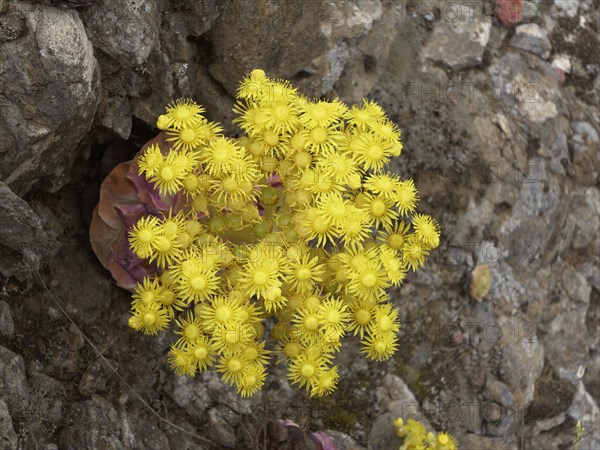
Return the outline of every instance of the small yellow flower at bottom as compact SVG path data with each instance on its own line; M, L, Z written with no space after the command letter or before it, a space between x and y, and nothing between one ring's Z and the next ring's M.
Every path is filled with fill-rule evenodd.
M154 335L168 327L170 319L167 311L161 307L160 303L154 302L145 303L139 302L131 313L133 314L129 319L129 326L137 331L141 331L146 334Z

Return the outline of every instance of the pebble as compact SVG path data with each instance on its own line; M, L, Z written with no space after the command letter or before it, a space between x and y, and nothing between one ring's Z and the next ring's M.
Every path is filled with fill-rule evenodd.
M422 53L423 58L442 63L454 70L458 70L479 65L482 61L484 51L490 37L491 22L475 15L472 6L465 4L453 3L452 13L448 10L447 14L453 14L453 17L445 17L436 25L430 38Z
M516 29L515 34L510 42L510 46L524 50L546 59L550 55L551 49L551 44L546 31L536 24L532 23L519 25Z
M8 407L4 400L0 399L0 448L8 450L12 450L17 448L18 441L17 436L15 432L9 411Z
M23 413L29 404L29 388L26 376L24 360L21 356L9 350L4 347L0 346L0 398L4 400L12 414Z
M0 300L0 335L11 336L14 332L14 323L12 317L10 308L7 302L3 300Z

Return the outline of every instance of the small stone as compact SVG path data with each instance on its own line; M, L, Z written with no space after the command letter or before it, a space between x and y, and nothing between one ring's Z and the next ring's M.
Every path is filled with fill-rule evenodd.
M9 14L24 18L26 26L20 19L15 19L8 37L13 39L3 42L0 54L0 66L13 68L0 72L0 83L3 92L0 101L0 177L17 195L23 195L36 184L53 193L68 182L80 143L90 130L99 100L100 71L92 47L78 13L72 9L55 8L29 2L3 2L9 9Z
M554 0L554 12L559 16L567 16L572 18L576 16L578 11L580 0Z
M210 425L210 429L215 440L221 445L226 448L234 448L237 444L237 440L234 429L226 422L217 409L213 408L208 411L208 416Z
M446 17L436 25L430 38L422 53L423 58L442 63L454 70L458 70L479 65L482 61L484 51L490 36L491 22L478 16L470 5L455 3L452 8L447 8L446 14L452 14L452 17Z
M0 304L0 335L9 336L14 333L14 323L12 317L10 308L7 302L1 299Z
M555 56L551 64L554 68L558 69L565 73L570 73L572 68L571 63L569 56L562 54Z
M73 404L65 420L65 424L58 437L58 448L69 450L77 450L90 447L108 450L124 450L123 445L119 439L120 431L120 422L116 411L110 402L100 396L94 395L92 399Z
M124 67L133 67L142 65L148 58L158 38L158 16L155 3L138 0L116 0L109 2L101 2L81 11L81 15L88 35L95 48L99 49L114 58Z
M514 35L510 42L510 46L524 50L546 59L550 55L551 49L551 44L546 31L534 23L527 23L518 26Z
M491 273L488 264L478 264L473 270L470 275L469 294L473 300L480 302L489 292L491 284Z
M112 372L110 368L106 365L102 359L98 358L88 365L80 381L79 388L79 392L84 396L89 397L93 394L104 391L106 388L107 382Z
M590 394L586 391L582 382L580 382L572 404L567 413L567 415L576 421L580 421L585 429L586 433L580 443L580 449L595 449L600 448L600 429L597 427L600 422L600 409Z
M18 440L13 425L9 412L8 407L4 400L0 398L0 448L10 450L17 449Z
M358 444L356 440L349 436L345 434L338 431L332 430L326 430L326 435L334 442L336 450L366 450L362 446Z
M572 123L572 127L576 134L573 136L573 140L578 143L583 144L587 143L592 144L598 144L600 141L598 132L589 122L581 121L577 121Z
M0 42L6 42L15 40L27 34L27 24L24 16L18 13L11 13L0 15Z
M63 244L49 268L51 275L50 288L61 300L67 312L83 322L88 323L95 321L108 309L111 299L110 281L105 273L101 272L92 255L83 247L76 243Z
M565 174L565 168L568 164L570 160L567 139L567 131L568 125L560 118L549 120L543 124L540 134L540 146L538 151L540 155L551 159L549 166L554 173Z
M523 0L496 0L496 15L502 24L507 25L512 25L521 22L523 18Z
M39 266L41 260L52 255L57 245L56 241L48 236L43 227L41 220L26 202L14 193L7 185L0 181L0 273L6 276L15 276L21 279L27 279L32 278L32 266ZM3 162L0 158L0 180L2 177ZM0 156L5 154L0 146Z
M500 316L497 325L499 330L504 330L498 341L502 350L502 357L501 368L504 372L502 378L511 389L516 408L521 408L533 401L535 386L535 382L542 372L544 365L544 348L535 334L526 337L520 336L515 337L515 333L510 333L518 324L514 319Z
M8 406L11 414L23 414L29 403L29 388L26 376L24 360L21 356L1 346L0 347L0 398L4 400Z
M488 375L485 383L484 394L488 399L498 403L503 406L508 408L513 405L513 397L511 392L507 385L499 381L492 376Z

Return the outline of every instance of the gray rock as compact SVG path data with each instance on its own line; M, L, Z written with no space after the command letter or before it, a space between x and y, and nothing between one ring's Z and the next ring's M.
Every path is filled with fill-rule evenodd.
M107 383L112 373L111 369L106 365L102 359L98 358L88 365L79 383L79 392L84 396L89 397L93 394L103 392L106 388ZM114 361L108 361L114 365Z
M142 0L116 0L109 2L101 2L82 11L81 16L93 46L115 59L123 67L134 67L142 65L148 58L158 38L158 28L159 18L156 3Z
M119 96L114 96L107 98L105 93L99 105L98 112L99 124L104 127L110 130L123 139L128 139L131 131L132 123L132 116L130 104L127 97Z
M494 101L499 101L507 115L523 120L518 124L529 131L537 134L542 126L547 120L557 117L563 106L558 80L554 68L548 63L525 53L516 53L508 52L493 63L489 69L494 88L492 93Z
M30 399L29 406L25 414L25 416L30 423L40 423L55 424L61 419L63 411L63 404L66 391L61 381L53 378L42 373L34 372L29 374L30 390Z
M567 415L576 421L581 421L586 433L584 438L580 442L580 449L593 449L600 448L600 430L597 423L600 423L600 409L590 394L586 391L582 382L580 382L572 404L567 413Z
M47 345L45 352L44 359L46 363L45 370L57 378L68 379L72 377L74 373L78 372L80 368L80 357L79 352L85 344L84 338L79 330L75 325L71 324L68 328L66 327L59 328L52 336Z
M401 17L401 6L393 1L379 6L384 10L378 14L382 17L374 23L372 28L356 48L354 55L345 65L343 71L335 85L335 92L343 92L345 101L352 102L359 102L370 92L377 82L385 67L392 44L398 31L397 24Z
M67 312L83 322L88 323L95 321L108 309L111 299L110 280L93 261L93 257L79 243L64 244L56 255L54 261L49 267L51 278L49 284L50 289L59 298Z
M567 266L562 273L560 284L561 292L561 304L560 315L551 322L548 335L545 341L545 348L546 356L556 369L560 376L574 383L580 379L579 373L585 365L585 361L588 355L588 350L586 336L580 331L585 329L586 314L590 300L591 287L583 275L571 266Z
M497 322L499 329L503 331L498 343L502 351L502 359L501 364L502 378L511 389L515 404L515 408L523 408L533 400L536 379L540 376L544 366L544 346L540 343L535 335L524 337L518 334L509 332L521 323L512 318L500 316Z
M490 400L497 402L501 405L505 407L511 407L513 404L513 397L511 392L509 388L503 383L499 381L492 376L488 374L485 385L484 390L484 395Z
M0 42L7 42L15 40L27 34L27 23L24 15L15 11L3 14L0 17Z
M600 238L597 232L600 227L600 190L594 187L580 189L573 193L570 203L571 207L571 212L570 216L573 218L574 226L572 237L571 246L577 250L588 248L591 254L597 254L600 249Z
M23 414L29 404L30 393L25 371L25 365L22 357L5 348L0 345L0 398L5 401L12 415L19 414Z
M208 411L208 416L210 427L210 432L217 443L226 448L234 448L237 444L237 440L234 429L227 423L216 408L213 408Z
M325 433L333 442L337 450L366 450L356 440L346 434L333 430L326 430Z
M208 388L202 378L193 378L186 376L179 376L171 373L164 389L173 400L191 416L200 419L205 418L205 411L215 402L209 397Z
M5 403L3 399L0 399L0 448L8 450L17 450L18 440L17 435L15 432L7 404Z
M515 34L510 42L511 46L527 51L543 58L547 59L550 54L552 47L546 31L538 25L534 23L526 23L518 26L515 31Z
M9 336L14 333L14 324L11 313L10 306L4 300L0 300L0 335Z
M600 140L598 132L589 122L577 121L573 122L572 126L576 134L573 137L573 141L579 144L589 143L598 144Z
M574 132L571 143L573 164L568 173L583 184L590 185L595 185L599 179L600 153L598 147L600 140L599 135L599 131L588 122L584 121L575 121L570 124Z
M71 408L66 418L64 427L61 431L58 438L58 445L60 449L77 450L84 448L114 450L125 449L119 439L120 431L120 424L116 410L108 401L99 396L95 396L90 400L74 403Z
M405 420L412 419L421 421L429 431L433 429L421 411L421 407L419 403L404 381L399 376L388 374L383 377L382 385L377 390L380 406L384 413L376 418L368 434L367 442L369 448L376 450L381 450L398 447L398 439L395 434L395 428L393 424L396 419L400 417Z
M459 443L461 448L468 450L507 450L517 448L517 443L514 437L501 438L477 435L475 434L468 433L461 438ZM538 449L542 447L534 447Z
M452 8L444 8L447 12L438 24L437 23L431 36L421 55L425 59L443 63L455 71L478 65L482 62L484 51L490 36L491 22L481 17L472 4L465 4L455 3Z
M39 268L41 260L50 256L56 249L56 241L48 236L42 226L40 218L34 213L26 202L13 193L7 185L0 181L0 273L6 276L15 276L22 279L33 279L32 266Z
M539 154L550 159L550 168L554 173L565 174L565 168L568 164L570 159L567 138L568 128L560 118L549 120L542 126L540 133L540 143Z
M321 0L306 2L269 2L257 3L226 0L220 4L221 13L206 35L212 44L212 62L209 68L211 75L233 96L242 77L255 68L262 68L271 76L291 79L304 89L306 94L313 96L321 95L331 89L351 56L354 47L372 27L382 9L369 7L381 2L347 2L331 3ZM287 44L281 45L284 40Z
M14 68L0 73L0 179L19 195L23 195L37 182L46 190L56 191L68 181L71 166L75 158L78 145L90 129L99 99L99 71L92 47L82 23L75 11L48 7L22 2L12 3L6 5L11 16L19 18L18 23L25 23L11 36L22 35L19 39L4 41L0 55L0 66Z
M164 433L160 430L156 424L148 420L140 420L135 423L135 433L138 438L139 444L142 448L149 450L161 450L169 448L169 442Z
M580 0L554 0L553 8L552 11L554 16L561 17L570 17L572 18L576 16L579 8Z

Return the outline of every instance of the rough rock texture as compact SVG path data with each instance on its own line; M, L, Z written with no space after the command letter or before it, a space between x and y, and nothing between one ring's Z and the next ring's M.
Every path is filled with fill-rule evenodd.
M261 428L285 417L302 426L296 437L272 436L278 442L310 444L304 431L326 430L341 448L399 448L392 421L399 416L420 418L430 430L449 430L466 449L571 448L578 420L589 432L579 448L597 448L600 393L600 188L600 76L597 1L512 2L418 3L389 0L240 1L228 0L8 1L0 3L0 448L40 448L175 449L260 448ZM283 363L271 368L263 392L244 400L212 371L193 379L172 374L165 355L176 335L167 332L157 339L131 332L127 326L129 298L100 266L89 247L87 231L101 181L115 165L129 160L154 133L153 123L168 101L185 95L205 104L209 119L223 121L229 134L237 131L229 124L236 83L255 66L275 77L290 78L305 94L335 97L350 103L367 96L377 101L403 132L404 151L391 167L403 178L413 177L421 196L421 208L440 219L443 243L431 256L424 269L391 294L402 323L399 350L389 361L369 365L360 355L357 341L350 339L336 362L340 367L339 391L328 397L314 400L290 386ZM23 262L35 263L56 300L52 299ZM85 341L84 333L127 382L128 388ZM176 426L158 420L131 389ZM487 267L485 287L477 290L482 267ZM66 318L56 302L64 307L76 326Z
M43 227L40 218L35 214L27 203L16 195L7 185L0 181L0 273L5 276L16 276L20 278L31 277L32 267L38 267L42 258L50 257L56 247L56 242L48 236Z
M76 12L18 2L10 2L3 7L9 9L0 18L0 28L5 36L0 36L0 67L4 68L0 74L0 179L18 194L23 194L36 184L47 190L56 191L68 181L70 169L79 145L89 131L98 105L99 79L98 65L92 47L81 20Z
M428 43L421 54L423 58L442 63L454 70L458 70L477 65L482 62L483 53L490 37L491 22L486 18L482 18L479 13L478 4L474 2L465 4L456 3L442 9L440 23L436 25Z

